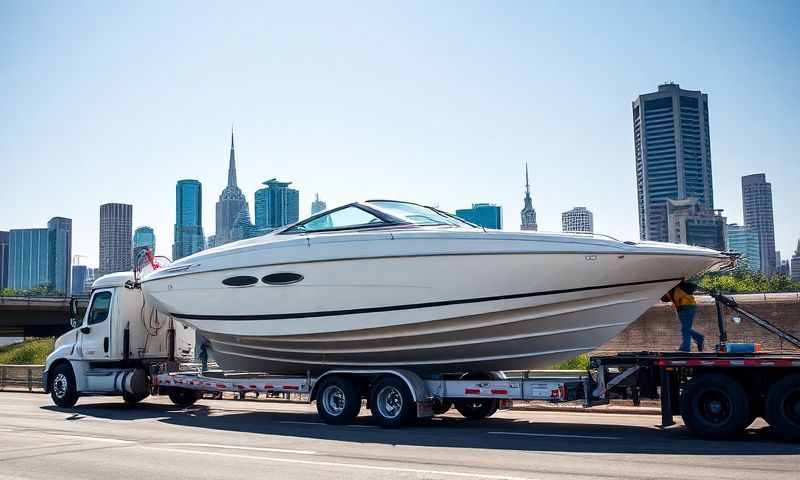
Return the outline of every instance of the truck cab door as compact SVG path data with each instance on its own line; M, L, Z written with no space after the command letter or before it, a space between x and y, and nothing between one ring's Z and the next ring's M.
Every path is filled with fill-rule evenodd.
M113 289L105 289L94 292L83 323L79 330L80 339L79 343L83 358L90 360L101 360L110 358L111 332L111 311L113 303Z

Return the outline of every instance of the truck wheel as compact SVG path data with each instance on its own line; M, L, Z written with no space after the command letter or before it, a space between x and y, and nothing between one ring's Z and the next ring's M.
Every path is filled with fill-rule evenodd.
M460 414L466 418L472 420L479 420L493 415L497 410L499 405L497 399L459 399L454 401L455 407Z
M680 401L681 412L684 423L691 433L704 438L719 440L728 439L743 432L750 417L750 411L748 399L745 391L739 383L727 375L718 373L711 373L698 376L691 380L683 390Z
M794 374L785 377L771 386L767 395L765 417L771 428L771 432L780 438L789 441L800 441L800 374Z
M66 363L59 364L50 372L49 377L51 397L55 404L60 407L65 408L73 407L77 402L79 395L78 395L74 373L70 365Z
M415 418L416 410L416 405L410 391L405 383L401 379L394 377L385 377L379 381L372 387L370 402L373 419L380 425L384 427L398 427L411 422Z
M202 392L183 388L175 388L168 393L168 396L175 406L183 408L190 406L197 402L202 396Z
M453 401L449 399L445 399L437 397L433 399L433 411L434 415L441 415L447 412L451 409L453 405Z
M361 397L358 389L352 381L344 377L336 376L323 380L323 383L319 388L316 400L317 410L320 417L325 423L336 425L345 425L351 423L357 417L361 407Z

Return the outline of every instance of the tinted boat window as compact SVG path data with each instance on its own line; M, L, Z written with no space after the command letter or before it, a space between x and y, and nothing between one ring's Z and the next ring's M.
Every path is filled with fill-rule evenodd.
M413 224L420 225L441 225L466 226L467 224L449 216L432 208L410 203L393 201L379 201L368 201L369 204L375 206L393 216Z
M305 232L311 232L363 226L372 226L378 224L386 224L381 219L370 213L360 208L354 206L350 206L313 219L296 226L287 231L292 233Z

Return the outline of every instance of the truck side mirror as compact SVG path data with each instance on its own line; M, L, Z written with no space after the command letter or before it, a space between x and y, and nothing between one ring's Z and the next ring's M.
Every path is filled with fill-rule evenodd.
M71 296L69 304L70 326L73 328L77 328L81 323L78 318L77 303L77 299Z

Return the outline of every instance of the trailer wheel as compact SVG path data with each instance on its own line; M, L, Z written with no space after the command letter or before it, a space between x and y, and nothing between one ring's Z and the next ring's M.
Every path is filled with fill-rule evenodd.
M433 401L433 411L434 415L441 415L447 412L451 409L453 405L453 400L436 397Z
M683 420L690 432L703 438L719 440L727 439L744 431L750 418L750 409L747 394L739 383L727 375L716 373L711 373L697 376L689 382L684 389L681 396L681 412Z
M499 403L497 399L459 399L454 401L455 407L460 414L466 418L472 420L479 420L493 415L498 409Z
M416 410L416 405L411 393L406 384L401 379L394 377L385 377L377 382L371 389L370 400L372 416L378 424L384 427L397 427L409 423L415 418Z
M53 368L49 375L49 388L53 402L58 406L64 408L69 408L75 405L79 396L77 390L75 377L71 366L67 363L62 363Z
M770 425L772 433L781 438L788 441L800 441L800 374L793 374L783 378L771 386L767 394L765 418Z
M183 408L190 406L197 402L202 396L202 392L197 391L184 388L174 388L169 391L168 396L175 406Z
M325 379L319 389L316 402L318 414L325 423L336 425L345 425L351 423L357 417L361 407L361 397L358 389L352 380L345 377L336 376Z

